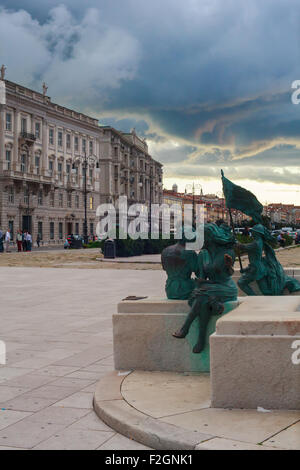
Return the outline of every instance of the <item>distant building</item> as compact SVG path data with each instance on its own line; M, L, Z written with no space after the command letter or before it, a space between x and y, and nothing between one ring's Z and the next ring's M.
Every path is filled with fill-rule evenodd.
M45 83L41 93L4 79L4 68L0 85L0 227L3 231L9 227L14 238L18 229L31 231L34 241L38 234L43 243L50 244L63 243L65 237L70 233L83 235L84 211L84 170L81 159L85 155L94 157L94 163L89 164L86 172L87 194L87 212L88 234L95 234L96 226L96 208L101 203L110 202L114 203L120 195L127 195L129 203L142 202L148 204L152 202L162 202L162 165L149 155L146 142L138 137L134 131L126 134L108 126L99 126L99 120L51 102Z

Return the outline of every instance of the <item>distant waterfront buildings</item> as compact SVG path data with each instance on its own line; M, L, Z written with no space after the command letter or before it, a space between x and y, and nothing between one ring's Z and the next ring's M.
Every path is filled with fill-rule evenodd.
M43 83L43 93L38 92L4 79L5 70L2 66L0 85L0 225L3 231L10 227L13 238L18 229L32 231L34 241L39 233L42 243L51 244L63 243L65 237L70 233L83 235L85 180L86 176L87 200L87 220L88 234L93 235L96 229L96 208L101 203L114 203L120 195L127 195L130 204L139 203L162 202L162 165L149 154L146 141L138 137L134 130L130 133L124 133L109 126L99 126L99 120L52 102L47 93L47 86ZM85 155L93 157L85 170L82 159Z

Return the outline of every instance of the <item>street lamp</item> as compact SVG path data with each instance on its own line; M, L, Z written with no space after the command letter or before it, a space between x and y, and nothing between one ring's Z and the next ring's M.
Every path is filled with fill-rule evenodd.
M195 227L196 214L195 203L195 191L202 190L202 188L201 184L198 183L196 184L195 185L193 181L193 184L187 184L186 187L186 191L189 191L187 192L192 193L192 226Z
M87 215L87 195L89 191L87 189L87 171L90 165L95 165L96 162L96 170L99 171L99 160L96 156L92 155L87 156L86 151L83 156L81 156L77 157L72 166L72 173L76 173L75 161L76 162L81 162L82 164L83 173L84 177L84 186L83 190L84 194L84 218L83 231L84 243L87 244L88 242L88 238Z

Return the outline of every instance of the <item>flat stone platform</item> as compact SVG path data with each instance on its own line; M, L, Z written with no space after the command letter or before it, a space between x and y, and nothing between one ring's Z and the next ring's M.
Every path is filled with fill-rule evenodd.
M269 410L259 407L255 410L239 409L219 409L211 407L210 396L210 374L189 374L169 372L149 372L145 371L123 372L116 371L101 378L97 385L94 397L94 409L102 420L116 431L150 448L161 450L269 450L281 449L288 450L300 450L300 410Z
M201 354L194 354L192 350L197 341L199 328L198 318L194 321L186 338L182 339L174 338L171 334L181 327L190 309L186 300L169 300L165 298L148 298L139 300L124 300L118 304L118 313L113 315L114 360L116 370L148 370L184 372L191 371L200 372L210 372L209 337L215 330L216 322L221 316L219 315L212 316L207 327L205 348ZM237 306L239 301L225 302L225 307L222 317Z

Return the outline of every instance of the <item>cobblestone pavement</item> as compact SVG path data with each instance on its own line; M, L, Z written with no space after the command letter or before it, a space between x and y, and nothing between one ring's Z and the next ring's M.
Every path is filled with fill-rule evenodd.
M99 420L92 408L93 393L98 380L113 368L112 329L111 317L119 300L129 295L163 296L165 275L162 271L141 271L138 276L135 270L115 270L62 269L11 267L0 267L1 287L0 291L1 321L0 340L6 342L7 354L7 364L0 366L0 449L141 449L143 446L118 434Z

